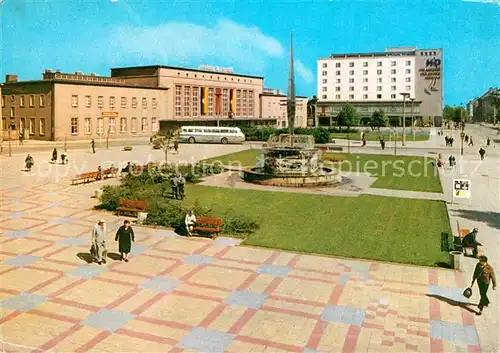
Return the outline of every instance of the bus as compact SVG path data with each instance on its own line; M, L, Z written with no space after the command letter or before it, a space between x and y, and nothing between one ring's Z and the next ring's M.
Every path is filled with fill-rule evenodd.
M180 131L179 142L198 143L220 143L224 144L233 143L241 143L245 141L245 136L238 127L223 127L201 126L182 126Z

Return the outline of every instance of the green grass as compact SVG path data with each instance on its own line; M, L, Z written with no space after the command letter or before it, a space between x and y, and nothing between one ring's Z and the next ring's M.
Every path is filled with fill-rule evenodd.
M354 132L352 133L331 133L330 136L331 139L349 139L357 141L361 141L361 132ZM365 133L366 141L378 141L381 135L387 141L394 141L394 136L387 134L380 134L376 132L370 132ZM415 140L413 140L413 136L411 132L406 134L406 139L408 142L415 141L425 141L429 140L429 135L425 134L415 135ZM397 141L401 141L402 137L400 133L399 135L395 136Z
M435 159L426 159L422 157L410 156L399 156L368 154L340 154L334 154L345 161L341 166L342 171L356 171L369 173L378 178L371 187L401 190L429 192L442 192L442 188L436 167L431 164ZM259 158L261 151L257 149L252 149L204 160L209 163L214 163L216 160L225 165L235 165L239 164L243 166L254 166Z
M191 205L197 199L205 206L212 207L214 217L233 211L256 220L260 223L260 228L246 239L245 244L300 252L333 255L344 257L369 259L429 266L434 266L439 262L448 262L447 253L441 252L441 232L451 233L445 205L442 201L413 200L363 195L356 198L247 190L209 187L190 184L186 190L188 197L185 203Z

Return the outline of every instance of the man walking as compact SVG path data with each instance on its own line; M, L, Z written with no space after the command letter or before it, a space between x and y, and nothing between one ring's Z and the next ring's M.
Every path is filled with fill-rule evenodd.
M496 288L496 280L494 270L492 266L487 262L488 258L485 256L479 256L479 262L476 266L474 271L472 280L471 287L475 284L474 283L477 279L477 284L479 289L480 295L480 300L478 305L479 311L476 315L481 315L484 307L488 306L490 302L487 296L487 293L490 282L492 282L494 291Z
M468 145L469 147L474 145L473 142L473 140L471 136L469 139L469 144Z
M106 228L105 221L101 219L98 223L94 226L92 234L92 245L97 262L100 266L102 263L106 263L107 250L106 249L107 230Z
M484 160L484 156L486 151L482 148L480 148L478 152L479 152L481 160Z
M93 154L95 154L95 141L93 138L91 141L91 146Z

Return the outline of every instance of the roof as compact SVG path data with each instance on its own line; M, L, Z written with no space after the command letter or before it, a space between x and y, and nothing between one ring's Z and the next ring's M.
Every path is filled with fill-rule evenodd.
M7 89L11 86L19 86L25 84L32 84L49 83L60 84L83 85L93 86L108 87L113 87L132 88L139 89L162 90L167 90L170 88L162 87L156 87L140 85L125 84L119 83L107 83L87 81L52 79L48 79L44 80L30 80L14 82L3 82L3 88Z
M286 98L288 96L286 95L281 94L265 93L266 92L259 94L259 96L263 96L278 97L282 97ZM301 98L306 99L309 97L305 96L296 96L296 98Z
M403 100L363 100L356 101L354 100L350 101L346 101L324 100L319 100L318 99L317 104L349 104L353 105L368 104L372 104L376 103L383 104L394 103L403 104ZM411 107L411 100L406 100L407 104ZM422 101L420 100L415 100L412 102L417 103L422 103Z
M174 66L156 65L150 65L148 66L133 66L129 67L111 68L111 71L115 70L136 69L145 69L158 68L156 69L162 68L167 69L180 70L194 72L200 72L204 73L217 74L234 76L251 78L260 79L264 80L264 77L260 76L256 76L240 74L220 72L214 71L197 69L178 67Z
M317 60L325 60L339 58L337 59L346 58L372 57L383 57L406 56L415 56L416 52L426 51L443 50L440 48L436 48L434 49L418 49L412 50L392 51L376 52L354 53L346 53L334 54L332 53L329 57L325 58L320 58Z

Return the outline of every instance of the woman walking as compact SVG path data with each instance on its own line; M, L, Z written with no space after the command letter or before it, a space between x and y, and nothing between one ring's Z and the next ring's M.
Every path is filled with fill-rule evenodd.
M130 221L125 220L123 225L119 228L116 234L115 241L118 241L119 245L119 251L121 256L121 260L128 262L128 255L131 250L131 243L135 241L134 231L130 225Z
M471 288L477 279L477 284L479 289L480 295L480 300L478 305L479 311L476 315L481 315L483 308L488 306L490 302L487 296L487 293L490 282L491 281L493 285L493 290L497 289L496 288L496 280L494 270L492 266L487 263L488 259L485 255L479 257L479 262L476 266L474 272L472 281Z

